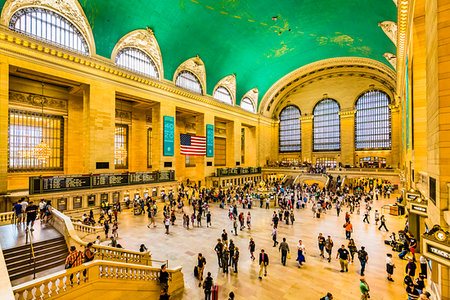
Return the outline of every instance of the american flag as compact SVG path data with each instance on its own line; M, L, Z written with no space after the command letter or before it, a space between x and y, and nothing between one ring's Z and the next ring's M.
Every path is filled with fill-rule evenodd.
M206 137L192 135L184 134L180 134L180 151L182 155L206 156Z

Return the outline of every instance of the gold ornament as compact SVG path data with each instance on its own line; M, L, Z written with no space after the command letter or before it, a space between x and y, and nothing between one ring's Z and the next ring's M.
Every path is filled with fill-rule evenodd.
M127 157L127 151L124 147L120 147L115 150L115 159L118 160L124 161Z
M44 162L49 158L51 154L51 150L49 146L43 141L41 141L33 150L33 157L37 159L42 162Z

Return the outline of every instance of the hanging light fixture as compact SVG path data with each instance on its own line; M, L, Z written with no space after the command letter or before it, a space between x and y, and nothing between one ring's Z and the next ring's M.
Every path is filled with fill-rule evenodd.
M127 149L123 146L121 146L115 149L115 159L120 161L123 163L124 163L127 157ZM124 128L123 127L120 127L116 128L116 134L121 134L122 136ZM119 110L120 124L122 124L122 115L121 110ZM122 102L120 107L122 108ZM125 133L125 137L126 139L126 135Z
M45 143L43 138L44 130L44 113L43 115L44 101L45 97L44 96L44 84L42 81L42 92L40 100L41 101L42 115L42 139L40 143L35 147L34 148L32 152L33 157L39 161L45 163L47 160L51 155L51 149L49 145Z

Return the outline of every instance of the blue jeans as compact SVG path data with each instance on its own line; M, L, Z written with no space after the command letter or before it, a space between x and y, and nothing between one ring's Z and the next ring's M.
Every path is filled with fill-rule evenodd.
M366 262L366 261L360 259L361 269L361 275L363 275L365 270Z
M399 258L403 259L404 255L405 257L406 255L408 252L409 251L405 249L398 255L399 257Z

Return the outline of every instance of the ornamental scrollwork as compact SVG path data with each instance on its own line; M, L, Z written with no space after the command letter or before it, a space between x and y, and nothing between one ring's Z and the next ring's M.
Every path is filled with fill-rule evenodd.
M200 57L197 54L197 56L189 59L183 62L177 69L174 74L173 81L174 82L175 82L178 75L181 71L187 71L191 72L196 75L199 80L202 87L202 89L206 94L206 72L204 64Z
M50 109L61 110L59 111L67 112L68 105L67 100L44 96L36 94L18 92L14 91L9 91L9 102L12 104L17 104L22 106L24 105L41 108L42 107Z
M394 54L390 53L384 53L383 55L389 62L393 67L395 70L397 66L397 58Z
M393 42L397 47L397 25L395 22L391 21L385 21L378 23L378 24L389 38L393 41Z

